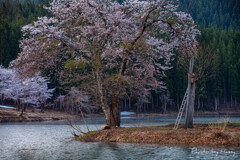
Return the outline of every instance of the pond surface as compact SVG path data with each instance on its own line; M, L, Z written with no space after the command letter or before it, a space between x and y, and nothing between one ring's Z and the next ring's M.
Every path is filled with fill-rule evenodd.
M76 141L72 137L72 128L63 121L55 121L53 122L38 122L16 123L0 123L0 160L29 160L42 159L53 160L57 159L88 160L96 159L105 160L138 160L146 159L148 160L153 159L158 160L162 159L173 160L184 160L207 159L240 160L240 148L236 149L232 148L200 148L176 147L153 145L123 144L88 143ZM133 117L122 117L122 127L163 125L175 122L175 117L147 117L143 118ZM87 118L86 120L90 130L94 130L99 129L105 122L103 118ZM194 119L194 123L213 122L222 118L217 117L198 117ZM233 122L240 122L240 117L232 117L229 119ZM80 124L81 128L86 131L86 126L81 119Z

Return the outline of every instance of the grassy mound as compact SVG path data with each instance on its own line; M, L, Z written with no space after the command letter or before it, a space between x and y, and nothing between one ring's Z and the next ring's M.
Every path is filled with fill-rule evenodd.
M144 143L149 144L172 145L178 145L197 146L220 147L240 147L240 123L229 123L224 129L218 125L200 124L195 124L194 128L186 130L182 126L177 130L173 130L174 124L164 126L144 127L121 128L111 129L105 130L91 131L78 137L79 140L89 142L105 142L109 143L113 142L128 143Z

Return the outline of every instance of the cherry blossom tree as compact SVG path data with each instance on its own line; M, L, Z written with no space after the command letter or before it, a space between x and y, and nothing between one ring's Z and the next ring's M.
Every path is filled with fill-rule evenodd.
M35 106L39 106L45 103L48 99L52 97L52 92L53 94L54 89L49 89L48 86L48 81L46 78L42 77L38 74L37 74L31 78L23 79L17 74L12 70L1 67L0 70L0 94L4 95L5 96L1 96L5 99L12 100L23 105L30 104ZM23 106L22 111L26 110Z
M11 63L11 67L16 68L23 75L29 75L33 74L37 71L44 73L52 71L57 72L62 82L66 83L74 81L78 88L83 91L90 94L95 98L96 102L103 110L107 125L112 126L120 126L120 111L119 100L127 93L145 98L149 91L156 88L164 87L163 83L156 78L164 75L164 71L169 68L169 62L175 49L187 50L192 49L196 46L195 35L199 33L195 28L194 22L189 14L177 11L177 6L174 1L162 0L152 0L146 1L132 0L128 0L120 4L114 1L102 0L81 0L79 1L60 1L51 3L46 9L54 16L50 18L46 17L41 17L33 24L27 25L22 28L23 36L20 46L22 50L17 59Z
M23 80L22 82L20 95L18 93L18 97L19 97L22 104L29 104L33 105L37 107L43 107L47 100L51 98L53 93L54 89L49 89L48 86L48 80L45 78L37 74L34 77ZM42 111L42 108L41 109Z
M10 84L15 74L14 73L12 70L6 69L4 67L0 66L0 90L1 100L3 103L4 98L5 100L4 95L6 91L10 86Z
M99 110L99 107L94 106L90 105L92 104L92 102L89 96L85 93L81 91L80 91L75 87L71 87L71 88L66 95L61 95L56 98L54 103L59 105L59 108L62 108L73 111L72 112L72 114L77 113L90 113L95 112Z

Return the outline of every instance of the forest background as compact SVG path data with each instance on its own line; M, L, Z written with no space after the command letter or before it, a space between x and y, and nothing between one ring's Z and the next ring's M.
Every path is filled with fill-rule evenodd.
M207 53L205 59L209 59L208 55L213 59L211 62L214 67L213 72L209 73L206 71L202 78L198 81L197 85L195 107L196 110L207 110L240 109L240 22L240 0L200 0L196 1L192 0L179 0L180 10L191 14L193 18L198 25L198 29L201 31L201 35L198 37L200 52ZM21 38L21 27L34 21L39 17L44 16L52 16L42 7L49 4L48 0L18 1L0 0L0 64L7 68L11 61L15 59L20 52L19 41ZM152 92L148 98L149 103L144 102L140 102L135 99L131 99L128 97L122 100L122 110L130 110L138 112L165 112L168 110L178 110L187 87L187 70L188 64L186 58L185 63L178 63L179 57L174 56L171 62L172 68L166 72L166 76L163 80L166 86L166 89L156 92ZM50 75L50 87L55 88L55 96L62 94L67 94L70 88L76 84L72 83L65 84L61 84L57 78Z

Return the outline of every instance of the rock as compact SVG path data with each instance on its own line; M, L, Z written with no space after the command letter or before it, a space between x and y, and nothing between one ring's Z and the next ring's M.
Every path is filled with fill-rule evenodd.
M107 125L103 125L102 127L101 125L101 130L104 130L112 128L111 127Z

